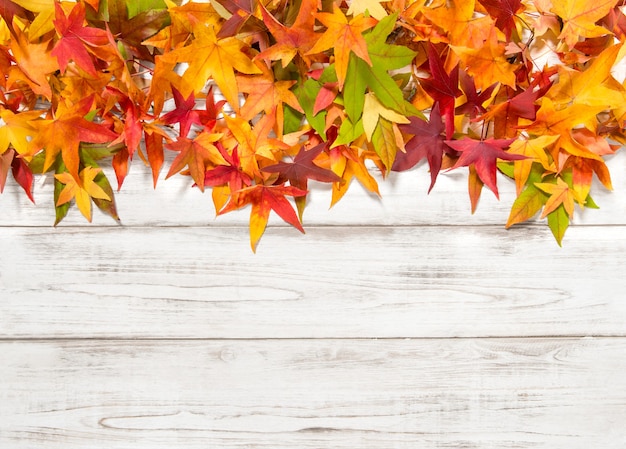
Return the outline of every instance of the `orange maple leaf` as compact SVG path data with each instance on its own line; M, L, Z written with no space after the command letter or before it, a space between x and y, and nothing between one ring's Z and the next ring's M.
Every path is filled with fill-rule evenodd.
M276 40L275 44L258 54L255 59L281 60L283 67L286 67L298 54L307 66L312 62L308 54L319 36L314 30L315 26L315 17L314 13L318 10L319 0L302 0L301 5L296 18L292 25L288 27L279 22L273 15L269 13L265 7L261 5L261 10L264 22L270 32Z
M366 42L361 33L377 24L377 20L371 17L366 17L361 14L354 17L348 22L347 18L339 8L334 7L332 13L317 13L316 18L328 28L309 51L306 55L316 54L324 51L330 48L334 48L335 65L340 91L343 87L347 71L350 53L352 52L371 66L372 62L369 56Z
M31 123L38 131L30 144L30 154L34 154L45 147L44 172L51 167L60 153L71 175L78 179L80 158L79 157L79 146L81 142L100 143L111 142L119 136L100 124L88 121L84 117L91 109L93 102L93 97L89 97L73 105L67 105L63 102L59 103L55 117L51 119L36 120Z

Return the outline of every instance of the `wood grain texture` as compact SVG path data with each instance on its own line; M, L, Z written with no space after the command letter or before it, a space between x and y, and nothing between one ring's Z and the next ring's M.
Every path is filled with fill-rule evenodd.
M105 447L109 449L300 448L374 449L387 448L471 448L622 449L626 443L626 341L607 339L351 340L299 341L169 341L147 342L125 341L41 341L0 343L2 391L0 406L0 448L71 449Z
M488 189L484 190L477 213L471 216L467 185L467 172L462 170L442 173L430 195L426 193L431 180L427 168L422 164L417 169L402 173L391 173L387 180L383 180L378 172L372 172L378 181L382 199L367 192L355 181L343 200L329 210L331 194L328 185L311 182L311 193L304 219L305 227L317 225L380 225L393 226L446 224L463 225L505 224L512 204L516 197L514 184L502 176L499 182L500 202ZM221 226L248 225L249 208L216 218L209 190L204 194L191 186L190 178L179 175L164 181L165 169L156 190L152 190L152 179L149 169L136 160L121 190L116 195L120 217L124 226ZM0 197L0 226L51 226L54 221L53 194L53 177L49 175L37 179L35 190L36 205L31 204L22 191L11 180ZM601 210L576 210L576 224L626 224L626 152L621 152L608 158L607 164L610 169L615 192L608 192L597 182L591 193ZM72 209L60 226L89 225L76 208ZM116 222L96 210L92 224L100 226L117 226ZM283 225L282 221L273 217L269 222L273 225ZM115 177L109 168L106 172L112 183Z
M527 227L511 233L494 226L429 227L325 227L312 229L304 236L292 229L276 228L267 231L255 256L250 251L246 228L0 228L0 291L0 337L8 338L295 338L554 336L626 336L626 278L619 274L620 261L626 251L626 228L581 226L569 230L563 249L555 244L547 228Z

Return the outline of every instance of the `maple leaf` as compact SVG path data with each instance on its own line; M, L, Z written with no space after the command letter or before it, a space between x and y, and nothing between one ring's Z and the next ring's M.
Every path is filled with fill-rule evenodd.
M496 83L500 83L516 89L516 81L515 70L517 66L509 62L506 55L505 45L497 40L496 28L492 27L483 44L475 48L456 46L451 47L467 68L468 72L473 75L476 82L481 89L487 89L489 85Z
M422 8L420 12L425 16L433 23L445 31L447 39L451 45L456 45L465 46L473 48L479 47L484 39L484 27L493 23L490 17L475 17L475 0L453 0L449 1L432 2L427 8Z
M27 155L29 152L29 142L36 133L36 129L32 126L31 121L37 119L40 115L40 111L24 111L15 113L8 109L0 109L0 118L4 124L0 128L0 154L3 154L10 146L16 150L19 155Z
M56 12L55 17L54 24L60 38L50 54L57 57L60 69L64 73L71 58L78 66L91 76L97 76L97 72L91 55L88 49L95 47L107 45L109 42L107 31L96 28L84 26L85 18L85 7L83 3L77 3L67 17L59 2L55 2L55 8Z
M359 0L357 1L352 1L348 9L347 14L348 15L356 16L360 14L365 14L367 13L374 18L380 21L381 20L388 15L386 9L380 4L388 0Z
M505 89L498 95L496 101L482 117L484 121L494 120L494 136L497 138L509 138L517 135L517 128L520 117L530 120L536 120L536 112L539 106L535 105L535 101L543 95L542 90L535 90L529 87L525 90L510 98L508 97L509 93ZM503 97L507 99L502 101Z
M222 23L218 36L219 38L230 36L234 36L239 33L242 28L250 22L250 27L246 26L246 29L252 28L261 29L262 23L255 15L257 7L257 2L254 0L217 0L219 4L223 6L231 15L226 21Z
M337 175L333 171L321 167L315 164L314 160L328 147L328 143L320 143L307 151L303 145L291 163L282 161L276 164L265 167L262 170L266 172L280 174L278 182L282 182L283 179L287 179L291 185L300 189L306 191L308 187L308 180L311 179L320 182L339 182L343 179ZM306 196L304 195L295 198L298 214L301 221L306 201Z
M217 215L221 215L232 210L240 208L248 204L252 205L250 217L250 242L253 252L256 252L257 245L266 228L269 215L272 210L278 214L283 220L303 233L305 232L292 206L285 196L297 197L306 195L306 191L297 188L293 186L257 184L253 186L245 188L239 192L238 201L235 202L231 200Z
M540 107L537 112L536 119L532 124L526 127L526 131L531 134L538 135L558 135L559 137L553 148L552 159L558 163L563 161L558 155L559 148L563 150L569 154L575 156L585 157L603 162L602 158L588 149L577 141L572 134L572 130L582 124L587 125L590 120L596 121L596 114L602 111L603 107L592 107L585 105L575 103L565 108L560 109L556 109L554 103L547 97L543 97ZM558 171L563 167L557 166Z
M52 46L52 40L49 39L34 43L29 42L28 36L18 28L14 32L14 37L10 43L10 48L13 54L17 66L25 76L20 78L28 83L31 88L36 94L44 96L48 100L52 100L52 90L49 83L49 75L59 69L59 64L56 58L50 54L50 50Z
M198 112L201 123L207 131L212 131L216 126L219 115L222 111L222 107L226 104L226 101L224 100L215 101L215 97L213 93L213 86L210 86L205 98L205 111L199 110Z
M446 72L443 64L434 46L429 43L427 51L431 77L427 79L418 79L424 89L439 105L442 116L445 117L446 131L446 136L449 140L454 133L454 123L455 101L462 93L458 86L459 69L457 64L450 73Z
M318 9L319 0L302 0L298 11L298 15L292 25L288 27L279 22L273 15L269 13L265 7L261 5L261 10L264 22L271 34L275 37L276 43L258 54L254 59L259 59L280 60L284 68L293 60L296 55L300 56L302 61L309 67L312 60L308 54L310 49L314 46L319 35L314 31L315 27L315 13Z
M409 119L405 116L394 111L382 105L373 92L369 92L365 97L362 119L364 131L368 140L371 141L374 132L381 117L391 122L404 124L409 123Z
M452 169L464 166L474 166L477 174L481 181L499 198L496 177L496 163L497 159L509 161L525 159L525 156L509 153L503 150L510 146L514 139L494 139L476 140L466 137L460 140L447 140L445 143L452 148L462 153Z
M60 206L69 202L73 199L76 199L76 204L80 211L87 220L91 223L91 198L97 198L110 201L111 199L102 188L95 183L94 178L102 170L87 166L79 174L78 179L69 172L55 174L55 178L60 182L65 185L56 202L56 206Z
M119 136L102 125L88 121L84 117L91 109L93 98L88 97L73 105L67 105L60 101L54 119L38 120L31 122L38 132L30 143L30 154L34 154L45 147L44 171L48 170L54 163L60 152L70 174L78 180L79 170L79 146L81 142L100 143L109 143Z
M375 93L378 100L386 107L404 115L417 115L421 113L404 99L403 93L396 82L389 74L389 70L401 69L411 63L416 53L408 48L400 45L391 45L386 42L387 38L394 28L397 13L386 17L377 24L374 29L364 35L372 66L351 52L343 92L343 98L346 112L351 121L356 124L362 115L366 92L368 88Z
M368 53L367 43L362 34L366 30L372 27L377 23L376 19L369 17L365 17L361 14L354 17L348 22L347 18L339 8L333 7L332 13L321 12L316 14L316 18L327 28L326 30L306 55L317 54L330 48L334 48L335 65L339 86L339 90L342 90L345 81L349 60L350 54L353 53L372 67L372 62Z
M418 117L409 117L410 123L398 126L402 132L413 136L405 145L405 152L398 152L392 168L395 171L403 171L408 170L414 166L421 160L426 158L430 167L431 182L428 191L429 193L433 188L442 165L443 154L452 150L446 143L444 133L445 127L443 123L439 109L439 104L436 104L431 111L428 121Z
M272 72L263 65L261 65L262 75L242 76L237 76L237 83L240 91L248 94L240 111L240 115L245 119L250 120L262 111L271 116L275 117L275 121L277 126L277 135L282 137L284 120L283 103L288 105L298 112L305 113L291 89L290 88L297 83L295 80L276 80Z
M369 152L361 149L355 146L340 145L330 149L329 157L331 164L331 170L343 179L339 182L333 183L332 195L330 207L332 207L344 196L348 189L353 178L357 179L361 185L371 192L379 196L380 194L377 181L370 173L365 163L366 158Z
M561 178L557 178L556 184L552 183L535 183L535 186L546 193L550 195L545 204L544 209L540 218L544 218L549 214L557 209L562 204L569 217L572 217L574 212L574 200L583 206L585 200L579 197L575 191Z
M482 4L490 15L490 16L494 18L496 27L503 31L508 42L511 38L512 30L515 29L515 18L516 16L524 6L521 0L478 0L480 4Z
M174 87L172 87L172 91L175 104L175 108L170 111L159 118L159 121L165 124L179 123L180 136L185 137L187 136L193 124L199 125L202 123L200 117L200 111L195 109L195 96L193 92L185 99L179 91Z
M522 155L528 158L521 160L515 162L514 176L518 195L519 195L527 181L533 167L536 161L540 162L542 167L548 171L556 171L555 165L550 159L546 150L548 147L558 140L559 136L553 135L545 135L530 139L519 139L514 141L510 146L509 153Z
M468 74L464 71L459 71L460 84L466 99L465 103L455 108L455 115L467 114L473 121L477 116L486 112L484 105L485 102L490 99L491 95L498 84L496 82L479 93L476 89L473 77Z
M243 51L246 47L245 43L234 37L229 37L222 39L217 39L213 26L208 26L198 26L194 31L195 38L190 45L176 49L162 57L163 61L168 63L188 62L189 64L183 75L183 80L187 82L181 87L181 93L185 98L193 92L199 93L204 87L208 79L212 77L222 93L233 109L238 110L238 92L235 70L248 74L262 73L258 68Z
M228 184L231 192L235 192L241 190L244 185L249 186L252 184L252 178L241 170L240 161L237 147L233 148L231 155L226 151L221 143L217 142L216 146L221 155L226 163L217 165L213 168L206 171L204 185L214 187Z
M153 60L153 56L142 43L169 24L171 20L170 11L167 10L164 2L160 1L145 5L144 8L137 8L143 4L138 1L129 2L128 0L107 0L106 6L108 14L108 19L106 25L115 37L115 41L121 46L123 46L140 58L147 61ZM134 11L130 10L133 6L137 9Z
M575 46L581 36L588 38L602 36L611 32L603 27L595 24L596 22L607 15L617 4L617 0L597 0L593 1L583 0L562 0L553 2L552 11L563 20L563 25L559 39L561 39L566 43L570 50Z
M535 185L542 181L543 170L539 164L533 163L531 170L527 179L526 186L520 193L512 205L510 213L505 226L508 228L514 225L528 220L534 217L541 209L549 196Z
M281 177L287 179L291 185L296 187L302 190L306 190L308 186L308 180L311 179L321 182L340 182L342 179L329 169L322 168L313 162L327 147L327 143L321 143L308 150L303 145L294 158L292 162L279 162L276 164L264 167L262 170L270 173L279 173Z
M569 69L563 66L559 66L558 81L550 88L546 94L556 106L564 106L574 103L592 106L600 106L611 109L623 106L626 101L626 94L623 86L613 78L611 71L622 48L622 43L610 47L601 52L584 71Z
M217 165L226 163L214 143L221 138L222 134L213 134L206 132L202 132L192 140L186 137L179 137L177 141L167 144L166 147L171 150L180 152L174 160L166 177L166 179L181 171L187 165L192 178L201 191L204 191L205 181L205 172L210 164Z
M16 157L16 153L14 149L10 149L0 154L0 193L3 192L9 169L11 169L13 177L22 188L30 200L34 203L34 199L32 193L33 174L27 163L20 157Z

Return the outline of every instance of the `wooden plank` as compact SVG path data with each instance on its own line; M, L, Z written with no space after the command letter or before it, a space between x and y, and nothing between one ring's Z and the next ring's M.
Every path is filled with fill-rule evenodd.
M70 449L104 447L108 449L303 448L371 449L390 448L471 448L622 449L626 443L626 339L601 339L356 340L185 341L41 341L0 343L3 362L0 366L0 448Z
M312 182L310 199L305 215L305 226L322 225L419 225L443 224L472 225L495 224L503 226L507 220L511 206L516 196L513 183L502 177L499 183L500 201L488 190L484 190L477 213L471 216L467 187L467 172L462 170L442 173L430 195L426 193L431 179L426 166L421 165L415 170L399 174L393 172L385 182L377 172L372 172L379 182L382 200L367 192L355 181L342 201L329 210L331 194L327 185ZM220 226L247 225L249 217L249 209L232 213L216 218L210 192L203 193L192 187L188 177L176 176L167 180L161 179L156 190L152 190L152 179L149 170L137 159L121 191L116 195L120 217L124 226ZM51 226L54 221L53 196L53 178L52 175L37 179L35 187L36 206L29 202L21 190L11 180L0 197L0 226ZM601 206L600 210L578 210L574 220L578 224L626 224L626 152L620 152L609 159L607 164L612 174L615 192L608 192L599 184L591 191L595 201ZM74 207L61 225L88 226L87 222ZM103 226L118 226L113 220L95 210L93 224ZM282 225L282 221L272 218L271 224ZM106 171L112 182L115 178L110 169Z
M229 338L474 337L499 336L626 336L626 278L618 273L626 248L626 230L622 227L577 227L569 230L563 248L558 247L547 229L531 227L508 232L498 227L330 227L314 228L304 236L292 229L271 228L263 238L256 256L251 253L245 228L0 228L0 338Z

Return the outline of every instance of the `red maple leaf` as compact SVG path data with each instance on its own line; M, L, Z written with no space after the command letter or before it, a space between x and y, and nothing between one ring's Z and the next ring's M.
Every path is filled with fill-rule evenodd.
M79 67L92 76L96 77L98 73L94 65L93 59L88 50L90 48L102 46L109 44L109 35L105 30L84 26L85 18L85 7L83 3L77 3L67 18L59 2L55 2L55 14L54 26L61 37L50 54L57 57L60 70L64 72L70 59L74 61Z
M312 179L321 182L339 182L343 179L331 171L320 167L313 162L316 157L327 148L327 143L320 143L307 151L303 145L292 162L282 162L262 168L263 171L273 173L280 173L279 180L283 178L289 180L291 185L304 190L307 190L308 179Z
M495 19L496 27L504 32L507 40L510 40L512 31L515 27L515 23L514 19L521 6L521 0L478 0L485 8L491 17Z
M192 124L202 125L200 111L195 109L195 97L193 92L185 99L181 93L176 88L172 86L172 92L175 103L175 108L167 113L160 117L160 122L166 124L179 123L180 137L187 137Z
M497 83L495 83L478 93L475 86L474 78L464 71L460 71L460 84L466 98L466 102L455 109L455 114L468 114L471 120L475 119L477 115L484 114L486 110L483 105L489 98L497 85Z
M525 159L526 157L522 155L508 153L505 151L515 139L495 139L491 138L484 140L477 140L466 137L460 140L447 140L445 143L462 154L452 169L464 166L474 166L477 174L482 182L493 191L496 197L499 198L496 177L496 163L498 159L509 161Z
M395 171L403 171L408 170L414 166L425 157L429 165L431 177L431 183L428 191L431 191L435 183L437 177L441 169L443 154L452 150L446 143L443 133L445 129L441 116L439 108L439 104L435 104L430 114L429 120L427 121L417 117L409 117L410 123L398 125L402 132L413 136L405 145L406 152L398 152L392 168Z
M204 183L205 186L215 187L225 185L229 186L231 193L237 192L242 189L244 185L248 186L252 185L252 178L241 170L241 166L237 146L233 149L231 154L226 151L220 142L216 142L216 147L224 159L230 165L219 165L206 171Z
M431 75L429 79L420 79L420 83L424 89L440 106L440 110L446 121L446 137L451 138L454 133L454 125L455 99L461 95L461 91L458 86L458 81L459 65L455 66L453 70L448 74L445 70L443 63L433 44L428 44L428 58Z

